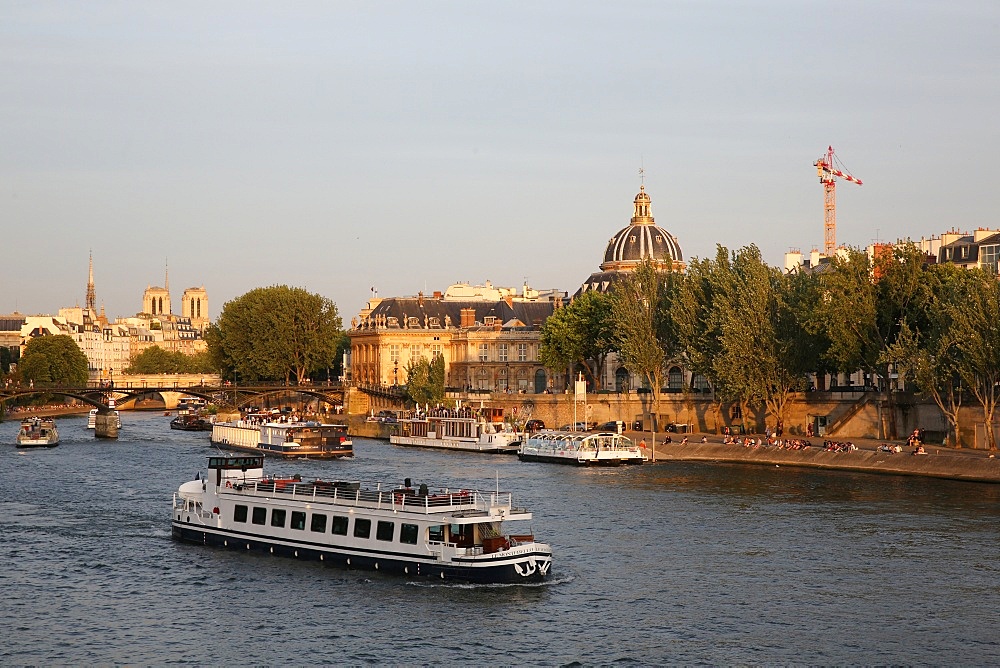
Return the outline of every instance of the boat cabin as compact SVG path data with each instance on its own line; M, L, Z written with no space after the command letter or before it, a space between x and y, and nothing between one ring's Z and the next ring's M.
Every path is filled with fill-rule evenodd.
M208 468L210 477L214 476L216 487L231 486L238 481L241 483L259 480L263 477L263 463L264 457L260 455L229 455L225 456L209 456Z

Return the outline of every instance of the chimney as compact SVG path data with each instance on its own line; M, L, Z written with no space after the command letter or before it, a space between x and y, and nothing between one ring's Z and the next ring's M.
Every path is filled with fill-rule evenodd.
M419 292L418 293L418 305L422 308L424 305L424 295L422 291L421 291Z
M460 328L469 328L475 326L475 309L471 308L462 308L460 311Z
M433 298L437 300L438 300L442 299L443 295L441 291L434 291L433 294Z

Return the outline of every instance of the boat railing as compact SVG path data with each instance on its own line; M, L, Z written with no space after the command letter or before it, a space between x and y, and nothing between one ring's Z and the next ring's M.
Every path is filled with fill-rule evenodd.
M385 508L421 513L434 513L461 510L476 510L486 513L492 508L513 508L512 492L491 492L486 494L472 490L445 490L423 494L408 488L399 488L387 490L371 489L362 489L352 484L335 483L323 481L307 482L279 479L235 484L233 492L257 496L266 495L287 495L296 499L350 506L373 508Z

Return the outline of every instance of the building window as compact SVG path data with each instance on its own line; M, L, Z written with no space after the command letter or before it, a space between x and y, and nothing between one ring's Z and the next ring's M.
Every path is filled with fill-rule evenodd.
M290 528L297 530L304 530L306 521L306 513L299 511L292 511L291 518Z
M528 347L527 343L518 343L517 346L517 361L522 362L528 361Z
M488 344L484 343L480 343L478 348L479 354L479 361L484 362L488 361Z
M332 521L332 534L346 536L348 531L348 517L344 516L333 516Z
M668 372L668 389L673 390L681 390L683 385L683 376L679 367L672 367Z
M508 343L500 343L498 346L498 362L508 362Z
M378 521L376 529L376 539L382 541L392 541L394 533L394 523L387 521Z
M266 508L262 507L254 507L252 512L252 516L251 520L253 524L258 525L265 525L266 521L266 517L267 513Z
M389 344L389 359L390 363L397 363L400 361L401 345L399 344Z
M989 245L980 247L980 264L982 268L991 270L994 274L998 274L998 260L1000 260L1000 245Z
M234 521L244 523L247 521L248 513L248 507L245 505L236 505L234 511Z
M270 524L274 527L285 527L286 509L273 509L271 513L271 520Z
M366 539L370 537L371 523L371 519L357 518L355 521L354 529L353 533L354 537Z
M311 518L311 531L325 534L327 522L327 516L324 514L314 513Z
M443 348L442 344L431 344L430 348L431 354L432 359L435 359L443 354Z
M417 545L418 529L417 525L404 523L401 526L399 542L404 544Z

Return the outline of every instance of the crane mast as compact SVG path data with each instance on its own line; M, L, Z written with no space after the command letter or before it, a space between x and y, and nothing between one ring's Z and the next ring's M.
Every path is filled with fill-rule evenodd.
M824 189L824 254L829 257L836 251L836 178L841 178L861 186L863 182L835 166L835 159L833 147L829 145L827 153L814 162L821 183Z

